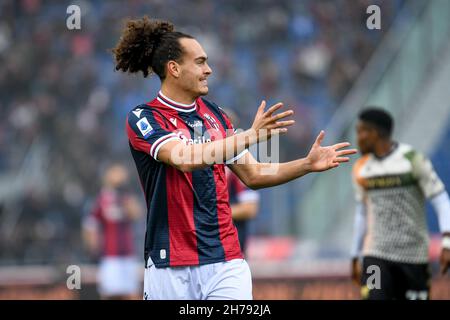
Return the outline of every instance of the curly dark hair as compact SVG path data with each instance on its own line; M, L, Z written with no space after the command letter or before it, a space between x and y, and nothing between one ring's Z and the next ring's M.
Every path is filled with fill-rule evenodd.
M151 73L156 73L162 81L165 77L165 66L167 62L171 60L180 62L182 57L183 51L179 41L182 38L188 38L193 39L192 36L179 32L174 31L174 26L171 22L149 19L146 15L143 18L135 20L128 20L116 47L112 49L116 63L115 69L125 72L134 73L141 71L146 78Z

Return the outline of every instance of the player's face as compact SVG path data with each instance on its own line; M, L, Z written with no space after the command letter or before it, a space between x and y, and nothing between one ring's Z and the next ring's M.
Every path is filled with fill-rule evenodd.
M195 39L183 38L180 41L184 52L182 60L180 63L180 71L179 82L183 89L193 94L193 96L200 96L208 94L208 87L207 78L212 72L212 71L207 62L207 56L201 45Z
M376 129L372 126L362 121L359 121L356 127L358 147L362 154L371 153L373 152L375 148L375 144L378 138L378 135Z
M106 181L107 186L114 188L117 188L122 186L127 183L128 178L128 174L125 168L119 165L115 165L111 167L110 167L106 173L105 181Z

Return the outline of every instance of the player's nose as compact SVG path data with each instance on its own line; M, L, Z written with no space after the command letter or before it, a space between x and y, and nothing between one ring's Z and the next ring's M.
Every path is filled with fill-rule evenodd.
M206 75L210 75L212 73L212 69L208 66L210 65L206 65L206 68L204 72Z

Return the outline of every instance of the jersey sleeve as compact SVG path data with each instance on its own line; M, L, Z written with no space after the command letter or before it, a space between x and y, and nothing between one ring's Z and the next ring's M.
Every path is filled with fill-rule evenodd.
M146 109L141 111L138 115L134 112L130 112L127 117L126 126L128 138L132 147L136 150L150 154L151 157L158 161L157 157L160 149L163 145L170 141L177 140L182 141L175 132L171 131L164 123L162 116L155 112Z
M419 152L413 151L410 154L411 159L413 168L413 173L417 180L418 180L419 186L423 193L426 198L430 199L446 190L443 183L435 171L431 162L425 155Z

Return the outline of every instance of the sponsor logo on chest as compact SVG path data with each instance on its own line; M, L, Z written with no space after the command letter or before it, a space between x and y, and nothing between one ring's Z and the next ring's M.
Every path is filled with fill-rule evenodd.
M187 121L186 123L192 128L198 128L203 126L203 124L201 120L194 120L196 121L191 122L193 121Z

